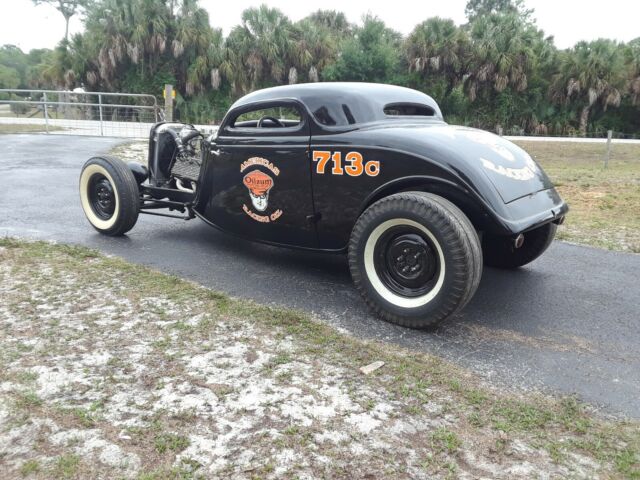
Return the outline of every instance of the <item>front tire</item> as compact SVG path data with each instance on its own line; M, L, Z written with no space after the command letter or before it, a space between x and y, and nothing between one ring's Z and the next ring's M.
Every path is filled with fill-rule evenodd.
M515 248L512 237L492 235L483 235L482 243L485 265L498 268L509 269L514 269L530 263L544 253L552 243L556 233L557 224L549 223L532 230L524 233L524 242L520 248Z
M111 236L117 236L125 234L135 225L139 214L139 189L134 175L124 162L116 157L106 156L90 158L83 167L80 177L80 195L82 207L86 217L94 228L100 233Z
M371 205L358 219L351 235L348 257L352 278L357 289L371 309L386 321L413 328L422 328L434 325L460 310L472 297L478 286L482 271L482 253L478 236L470 221L454 204L439 196L421 192L405 192L386 197Z

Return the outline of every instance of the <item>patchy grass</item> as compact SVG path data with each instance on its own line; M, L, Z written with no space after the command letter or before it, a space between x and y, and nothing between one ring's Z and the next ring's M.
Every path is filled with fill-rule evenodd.
M22 464L19 471L22 477L27 477L36 474L40 471L40 465L38 461L34 460L28 460Z
M154 440L154 446L157 452L162 454L168 451L180 452L184 450L188 447L190 443L188 438L184 436L169 433L165 433L156 436Z
M565 224L558 230L558 238L574 242L610 249L640 253L640 144L612 144L611 156L608 168L604 168L603 160L606 148L605 142L600 143L558 142L535 142L517 141L518 145L525 149L539 162L556 185L559 192L569 204L571 209Z
M0 478L128 478L151 479L180 478L454 478L461 477L512 478L640 478L640 429L636 422L605 419L570 397L561 399L499 391L478 381L473 375L438 358L384 344L353 339L301 313L232 299L194 284L82 248L0 239L0 417ZM378 359L386 365L367 377L357 369Z
M30 133L41 133L46 132L46 125L26 124L8 124L0 123L0 134L7 134ZM49 131L58 131L65 129L62 127L50 125L49 127Z

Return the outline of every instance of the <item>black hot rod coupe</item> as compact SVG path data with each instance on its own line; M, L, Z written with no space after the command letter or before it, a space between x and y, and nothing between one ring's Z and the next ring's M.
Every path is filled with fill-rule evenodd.
M354 284L370 307L383 319L410 327L424 327L442 320L460 310L471 299L478 286L484 265L514 269L530 262L546 251L568 209L543 171L525 151L501 137L476 129L447 125L436 102L426 94L398 86L358 83L312 83L269 88L246 95L232 105L215 134L207 136L189 124L159 123L151 128L147 166L106 156L90 158L83 167L79 183L82 207L92 226L105 235L122 235L133 227L140 213L201 219L212 226L247 239L282 246L346 254ZM161 213L158 208L182 213Z

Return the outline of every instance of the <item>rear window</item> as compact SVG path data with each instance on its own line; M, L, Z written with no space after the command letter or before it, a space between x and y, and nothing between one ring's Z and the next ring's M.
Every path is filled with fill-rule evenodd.
M313 114L317 121L323 125L330 126L334 126L338 125L342 126L347 125L352 125L357 123L355 118L348 105L346 104L334 105L323 105L314 110Z
M435 115L435 112L433 108L426 105L406 103L395 103L384 106L384 112L386 116L423 116L430 117Z

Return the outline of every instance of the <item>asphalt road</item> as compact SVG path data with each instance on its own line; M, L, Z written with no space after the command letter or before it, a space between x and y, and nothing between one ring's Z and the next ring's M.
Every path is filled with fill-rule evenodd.
M0 234L81 244L190 279L234 296L301 309L358 336L396 343L413 350L435 353L477 372L492 383L575 395L612 413L640 417L640 255L621 254L556 242L544 256L529 266L513 272L486 269L478 292L462 313L434 331L415 331L390 325L370 315L352 286L345 257L301 252L244 242L219 232L196 219L188 222L142 215L128 237L110 238L97 234L86 221L80 207L77 186L81 166L88 157L106 151L119 142L115 139L32 135L3 135L0 159Z

